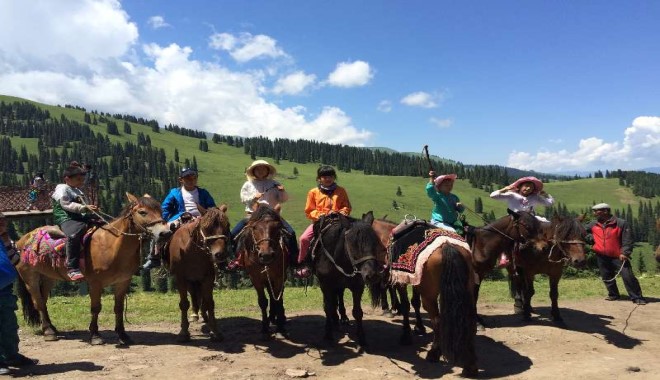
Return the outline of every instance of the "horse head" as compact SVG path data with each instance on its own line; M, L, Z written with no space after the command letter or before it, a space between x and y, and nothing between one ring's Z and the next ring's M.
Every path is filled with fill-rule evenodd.
M541 223L534 215L528 212L522 211L515 212L509 209L507 210L511 219L510 220L509 225L506 231L509 237L519 242L525 242L538 237L541 232Z
M379 237L374 230L372 224L374 220L372 212L363 215L362 220L354 220L346 230L344 234L344 241L346 252L353 266L357 269L364 280L367 284L380 283L382 265L379 263L385 263L386 250Z
M215 207L204 209L203 215L200 219L197 229L200 243L198 245L208 252L216 263L220 262L226 258L227 250L227 245L229 238L230 225L226 214L227 206L223 204L219 207Z
M266 205L260 205L252 214L246 226L247 234L243 238L245 248L251 261L255 261L262 265L266 266L272 264L277 257L277 253L282 254L285 245L284 236L285 232L281 218L277 211ZM251 256L256 254L256 260Z
M164 241L170 238L172 232L162 217L162 211L160 203L147 194L139 198L127 192L126 195L129 203L121 213L122 217L129 219L132 224L136 226L141 233L150 234L156 241Z
M546 230L546 235L551 245L550 251L548 259L551 261L556 261L553 256L557 250L561 255L560 261L566 260L572 265L579 268L586 266L585 238L586 232L581 222L582 218L563 218L555 215L550 226Z

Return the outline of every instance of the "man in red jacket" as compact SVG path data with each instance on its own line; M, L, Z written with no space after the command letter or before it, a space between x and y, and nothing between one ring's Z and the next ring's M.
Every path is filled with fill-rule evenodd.
M648 302L643 298L640 285L632 270L630 259L633 247L632 232L627 222L623 219L613 216L609 205L605 203L593 205L592 209L596 220L589 223L586 227L587 232L592 234L594 243L592 248L596 255L600 273L608 292L606 300L611 301L620 299L620 295L615 278L619 270L626 289L632 302L638 305L644 305Z

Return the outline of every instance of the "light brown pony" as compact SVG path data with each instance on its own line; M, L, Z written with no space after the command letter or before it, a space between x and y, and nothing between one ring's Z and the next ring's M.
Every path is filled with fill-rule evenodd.
M287 333L285 327L286 318L283 303L284 288L288 264L288 253L286 241L288 236L278 212L266 205L260 205L253 213L240 235L240 244L244 250L242 257L244 266L258 295L258 303L262 313L262 325L261 332L264 339L270 338L269 326L271 321L276 325L276 337L280 339L286 337ZM270 299L270 319L267 312L268 304L267 292Z
M558 306L558 285L565 265L571 265L577 268L584 267L586 263L585 244L585 230L581 222L583 218L563 218L555 215L551 223L543 223L541 236L535 243L523 246L514 261L518 271L511 279L517 284L513 288L519 290L523 317L527 321L531 320L531 299L534 294L533 280L535 275L540 273L547 274L550 286L551 316L556 323L563 323Z
M83 270L89 289L91 304L90 343L95 345L105 343L98 331L98 316L101 310L101 296L104 288L114 284L114 296L115 330L119 337L119 343L125 345L133 343L125 331L123 320L124 300L133 275L137 272L140 262L140 252L142 239L152 236L157 239L166 238L172 234L161 216L161 208L159 203L148 195L138 198L128 193L127 197L130 203L125 207L120 216L97 230L88 241L84 251L85 264ZM17 268L24 286L19 286L19 294L22 301L24 317L32 325L40 324L46 341L58 341L57 332L50 319L47 308L47 300L51 289L57 280L68 280L65 267L54 267L51 259L47 258L33 266L22 261ZM18 249L22 251L37 228L24 236L17 242Z
M424 333L424 328L420 313L420 302L429 315L434 333L433 344L426 357L428 361L437 362L442 354L450 363L463 367L462 375L466 377L474 377L478 375L474 342L476 331L475 274L472 263L471 252L463 247L447 242L433 251L424 265L420 284L413 287L413 296L412 301L416 316L416 331ZM396 284L395 286L400 296L401 305L400 309L403 317L403 333L400 339L401 344L408 344L412 342L409 318L409 302L405 284ZM373 221L372 227L376 232L384 246L389 246L391 230L398 224L382 219Z
M174 234L169 244L169 270L174 275L180 298L179 306L181 313L181 329L177 336L177 342L186 342L190 340L189 325L187 314L190 304L187 295L189 291L192 302L194 315L197 315L201 307L201 315L210 333L211 341L221 341L223 338L217 326L214 309L213 290L216 274L216 263L225 259L229 237L230 225L226 215L227 205L222 205L218 208L200 209L202 217L181 226Z

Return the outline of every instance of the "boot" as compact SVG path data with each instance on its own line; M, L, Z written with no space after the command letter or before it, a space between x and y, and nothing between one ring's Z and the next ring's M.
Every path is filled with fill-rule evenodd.
M84 275L80 272L79 264L80 246L78 241L76 241L80 239L74 235L69 235L67 239L65 247L66 251L66 258L67 262L68 276L71 281L79 281L84 279Z
M237 243L235 254L236 257L228 262L226 266L226 270L229 272L235 272L241 269L243 265L242 264L242 245L239 240L239 243Z
M161 258L158 256L152 253L150 253L147 257L147 259L145 263L142 268L147 271L151 270L152 269L159 268L161 265Z

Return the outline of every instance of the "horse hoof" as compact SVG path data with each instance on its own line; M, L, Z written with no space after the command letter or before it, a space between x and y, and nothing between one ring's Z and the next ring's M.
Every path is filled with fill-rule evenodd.
M415 326L414 330L416 334L422 336L427 334L426 330L424 326Z
M191 339L190 334L188 333L179 333L176 338L176 342L181 343L185 343L190 341Z
M485 327L482 323L477 323L476 328L477 326L477 331L483 331L481 332L485 331L486 328Z
M58 341L59 339L57 335L53 334L47 334L45 335L44 336L44 341Z
M288 334L285 332L277 332L274 334L274 338L277 340L284 340L288 339Z
M199 320L199 316L197 315L191 315L189 319L190 322L198 322Z
M219 333L211 333L210 338L211 341L214 342L222 342L224 339L224 335L223 337L222 333L218 332Z
M90 339L90 344L93 345L104 345L105 343L105 341L99 336L95 336Z
M126 346L128 346L134 344L134 341L128 336L126 335L122 337L119 337L119 345Z
M473 378L477 378L478 376L478 369L475 367L470 367L468 368L463 368L461 375L462 377Z

